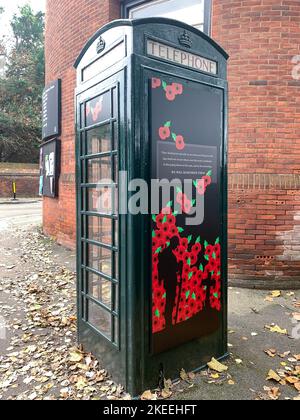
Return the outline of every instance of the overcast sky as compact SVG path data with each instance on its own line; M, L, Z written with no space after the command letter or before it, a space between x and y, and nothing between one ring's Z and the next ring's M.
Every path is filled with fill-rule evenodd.
M3 7L5 10L5 12L0 19L0 36L9 34L9 22L14 13L18 12L18 7L22 6L26 4L30 4L35 11L45 11L45 6L46 0L0 0L0 7Z

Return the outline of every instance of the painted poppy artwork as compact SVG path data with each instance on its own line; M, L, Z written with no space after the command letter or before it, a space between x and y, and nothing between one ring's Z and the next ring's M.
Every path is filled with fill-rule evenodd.
M111 117L111 92L108 92L91 100L86 103L85 110L86 125L87 127L96 125L110 119Z
M222 275L222 225L221 210L222 206L221 183L221 158L223 123L222 117L223 109L223 94L220 90L196 83L176 80L167 80L157 77L150 81L152 161L152 178L171 181L175 179L182 181L183 188L177 188L169 203L161 196L160 213L152 216L152 315L153 353L158 354L185 343L215 334L222 329L223 290ZM187 222L198 198L204 201L204 216L202 224L192 225ZM192 193L184 190L184 180L188 180L192 185Z

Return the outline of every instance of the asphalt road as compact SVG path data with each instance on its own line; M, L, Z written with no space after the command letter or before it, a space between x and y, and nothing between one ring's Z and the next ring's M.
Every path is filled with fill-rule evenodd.
M34 200L30 201L27 201L16 204L10 203L0 204L0 232L12 229L15 227L20 228L29 228L34 225L38 225L42 224L42 202L39 200L35 201Z

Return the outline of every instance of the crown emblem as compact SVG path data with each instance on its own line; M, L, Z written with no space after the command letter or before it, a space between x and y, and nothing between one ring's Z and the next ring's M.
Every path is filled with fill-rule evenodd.
M97 53L99 54L104 51L104 50L106 46L105 40L101 37L100 37L98 42L97 45Z
M184 46L191 49L193 42L189 34L185 31L184 32L179 38L179 43Z

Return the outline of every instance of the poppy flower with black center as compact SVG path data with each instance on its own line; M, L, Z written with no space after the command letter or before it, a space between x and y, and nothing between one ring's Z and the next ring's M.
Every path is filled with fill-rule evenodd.
M191 213L192 205L191 201L190 200L186 198L183 203L183 207L182 208L183 212L187 214Z
M172 85L168 85L165 89L166 93L166 98L170 101L174 101L176 97L176 93L175 89Z
M206 187L210 186L212 182L212 180L210 176L205 176L201 178L203 179L201 180L203 180Z
M192 252L190 256L192 266L193 264L194 266L197 262L198 258L198 254L196 254Z
M183 200L184 196L185 195L181 192L180 191L177 195L176 200L178 204L182 205Z
M157 241L158 239L158 244L161 244L161 241L164 240L165 236L163 232L161 231L157 231L156 235Z
M167 222L171 225L175 225L176 223L176 219L174 215L169 213L168 217L167 218Z
M197 273L197 277L198 281L202 281L204 276L203 277L203 272L199 271Z
M153 248L156 248L157 244L158 246L158 241L157 237L156 237L152 239L152 244Z
M177 136L176 139L176 146L177 150L181 151L184 150L185 146L185 142L183 136Z
M152 78L152 88L155 89L160 87L161 85L162 84L160 79L158 78Z
M153 280L156 281L160 280L159 279L159 275L158 274L154 274L153 276Z
M178 236L178 228L175 226L171 225L169 229L169 231L172 237L176 236L177 234Z
M165 215L161 214L157 216L156 219L157 226L160 228L162 225L165 218Z
M206 255L210 256L211 258L214 252L214 247L212 245L208 245L206 248Z
M166 236L169 232L170 230L170 227L168 223L166 223L162 226L162 230Z
M158 256L156 253L153 257L153 264L158 264L159 260Z
M193 244L192 251L192 252L198 255L202 248L200 244L198 243L194 245Z
M206 190L206 186L204 180L200 180L199 182L198 180L197 187L197 191L200 196L203 196L205 194Z
M198 285L198 279L193 280L193 284L192 282L193 287L195 287L195 289Z
M190 304L190 308L193 312L196 306L196 304L194 300L191 300Z
M171 136L171 132L169 127L161 127L159 130L159 136L161 140L165 140L167 139Z
M176 95L181 95L183 92L183 85L178 83L173 83L172 85L175 91Z
M185 251L188 247L188 239L186 238L182 238L180 241L181 246L184 247Z

